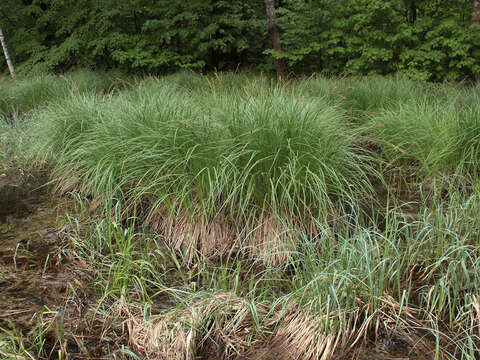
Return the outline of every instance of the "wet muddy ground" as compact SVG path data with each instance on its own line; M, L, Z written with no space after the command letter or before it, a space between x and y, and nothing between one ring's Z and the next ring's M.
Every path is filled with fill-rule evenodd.
M64 215L68 205L67 199L53 197L46 187L40 186L38 181L27 181L16 174L0 174L0 238L0 328L22 333L27 339L37 336L42 313L59 310L63 307L71 284L80 284L66 255L63 251L65 247L58 221L58 217ZM74 329L73 323L80 324L82 316L73 313L74 309L65 308L61 312L72 319L65 319L75 334L75 344L63 353L73 355L68 358L91 358L84 353L103 353L95 350L101 343L98 335L101 331L102 324L97 324L98 329L94 330L91 322L82 326L83 330ZM410 360L419 358L409 357L407 349L379 341L378 344L370 344L351 353L349 358L363 360ZM53 335L51 347L61 347ZM47 358L57 358L56 354L46 350ZM214 359L210 356L202 358ZM81 339L81 343L76 339Z
M24 332L36 327L38 321L37 314L47 307L54 307L62 302L68 283L72 280L66 269L57 240L57 216L64 206L64 200L54 198L43 188L38 189L37 184L20 181L13 175L2 174L0 186L0 327L18 330Z

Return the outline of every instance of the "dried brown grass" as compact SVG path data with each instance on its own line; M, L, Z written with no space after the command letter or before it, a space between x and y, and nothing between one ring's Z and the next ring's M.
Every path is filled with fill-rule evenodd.
M233 254L242 250L246 256L254 260L261 260L264 264L275 265L286 264L290 258L291 253L296 250L296 240L301 233L314 237L320 235L320 228L313 219L303 221L289 217L282 218L269 214L265 214L259 218L253 219L248 222L231 219L225 214L220 213L207 221L203 215L187 215L183 213L175 216L170 214L165 209L147 217L151 228L161 232L170 246L180 252L184 261L189 264L198 253L208 258L214 258Z
M391 296L384 296L380 298L381 304L375 326L375 334L377 338L380 331L384 332L386 337L402 343L412 350L414 354L433 358L436 350L435 341L431 335L436 322L425 310L411 306L403 306ZM438 350L438 359L447 359L450 357L444 352L443 347ZM439 334L440 338L440 342L446 344L449 340L446 334Z
M218 293L205 297L201 297L188 301L179 308L167 312L148 319L130 315L126 321L129 338L129 344L136 350L145 355L150 359L183 359L187 360L194 359L198 352L205 352L215 356L220 359L232 359L246 357L250 350L263 340L256 328L252 315L252 310L261 317L266 316L268 307L257 303L254 310L246 300L227 293Z
M471 305L470 313L469 311L470 317L470 327L472 336L476 336L479 342L479 347L480 345L480 295L477 295L472 297Z
M277 359L305 359L307 360L320 359L324 360L333 358L334 354L338 356L338 350L344 349L351 339L351 335L339 328L338 331L327 332L325 318L326 317L316 316L300 310L294 310L281 321L274 334L268 347L274 351Z
M165 209L160 212L157 212L150 216L150 226L163 234L167 242L171 246L182 254L182 258L187 262L191 262L194 258L196 253L200 252L204 256L212 258L234 252L238 247L237 235L240 230L239 226L233 221L229 219L223 214L219 214L210 220L206 220L202 215L187 215L183 212L179 215L174 216L168 213Z
M221 359L290 360L315 360L348 359L355 350L366 346L369 341L386 338L410 350L410 355L432 357L435 353L435 342L431 335L430 321L423 310L408 306L402 306L392 298L387 296L379 299L379 307L375 310L358 300L358 306L350 312L343 310L328 313L323 309L314 311L314 301L302 305L291 299L285 304L266 304L253 301L225 292L207 293L200 292L191 294L175 307L152 315L145 306L129 302L123 295L108 306L104 303L104 311L100 311L97 303L71 303L62 311L52 311L42 319L51 339L57 339L56 348L67 349L68 343L74 344L84 352L102 353L99 347L109 344L111 354L121 358L119 350L123 344L146 359L159 360L171 360L175 359L192 360L201 355L207 355L211 358ZM473 323L478 324L479 304L475 297L471 314ZM438 359L449 359L446 353L440 349ZM441 344L447 345L449 340L445 335L441 335ZM471 328L479 330L477 324Z
M265 357L255 357L255 359L267 359L274 358L278 360L307 359L312 360L349 359L353 350L366 346L367 342L386 338L410 350L412 356L422 356L433 357L435 353L435 341L431 335L430 321L423 310L408 306L402 306L391 297L386 296L379 299L380 305L378 309L373 312L369 304L362 304L359 300L357 309L349 312L337 311L327 315L326 311L314 312L309 311L310 304L303 306L293 303L271 319L269 327L274 330L265 345ZM438 350L438 359L449 359L448 354L442 348ZM440 333L440 340L441 344L447 344L449 340L448 336Z

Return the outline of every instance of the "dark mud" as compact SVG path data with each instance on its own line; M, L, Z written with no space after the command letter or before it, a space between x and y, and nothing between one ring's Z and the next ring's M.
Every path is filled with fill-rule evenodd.
M23 331L29 331L37 325L39 313L47 307L53 308L62 302L69 282L73 280L67 271L64 257L61 256L61 248L58 243L57 222L57 216L65 206L65 201L51 196L44 187L39 186L40 181L25 181L14 174L2 174L0 181L0 327Z

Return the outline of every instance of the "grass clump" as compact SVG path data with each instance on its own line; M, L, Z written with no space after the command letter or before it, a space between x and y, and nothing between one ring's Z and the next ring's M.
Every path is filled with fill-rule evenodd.
M87 92L109 92L119 87L124 86L124 82L113 74L101 73L80 70L66 75L42 75L10 81L3 80L0 90L0 114L6 117L11 117L15 114L20 115L33 110L41 105L63 99L71 93L78 94L83 94Z
M392 76L388 77L374 76L360 78L344 79L344 97L343 101L345 106L355 113L364 116L385 109L394 109L400 104L405 104L415 102L428 96L430 85L414 81L402 76Z
M126 209L142 208L147 221L185 243L201 243L212 250L221 243L231 244L240 228L244 229L242 237L252 236L255 243L270 237L285 237L286 229L305 223L325 222L335 212L356 209L359 199L365 198L371 189L368 175L373 173L369 158L359 145L359 132L349 127L340 111L331 108L321 99L302 102L282 88L258 90L254 97L247 93L236 102L211 94L221 100L216 111L207 111L203 105L157 81L150 80L139 84L137 88L113 98L73 97L43 113L38 134L49 134L46 148L57 161L57 174L66 179L76 178L82 191L104 199L121 199Z
M427 175L432 175L440 173L452 173L458 170L463 175L477 171L476 163L480 153L480 111L478 106L461 105L452 101L443 103L437 102L433 103L419 102L402 106L396 111L386 111L373 118L374 132L383 151L390 161L411 162L417 162L420 166L423 173Z
M0 171L15 170L20 170L28 172L34 169L37 165L30 162L31 158L27 155L30 153L31 143L29 133L30 119L15 115L13 119L15 126L10 123L10 119L2 121L2 116L0 116Z

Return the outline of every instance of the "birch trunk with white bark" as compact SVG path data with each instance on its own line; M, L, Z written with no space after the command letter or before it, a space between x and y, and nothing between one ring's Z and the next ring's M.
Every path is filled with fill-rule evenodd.
M10 59L6 43L4 37L2 29L0 29L0 40L3 50L4 54L12 79L15 79L15 73L13 65Z

